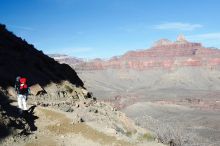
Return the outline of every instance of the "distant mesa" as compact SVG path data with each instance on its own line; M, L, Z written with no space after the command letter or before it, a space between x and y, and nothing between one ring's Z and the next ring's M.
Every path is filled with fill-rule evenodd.
M54 57L52 58L56 57L61 58L65 58L69 56L65 54L48 54L49 57Z

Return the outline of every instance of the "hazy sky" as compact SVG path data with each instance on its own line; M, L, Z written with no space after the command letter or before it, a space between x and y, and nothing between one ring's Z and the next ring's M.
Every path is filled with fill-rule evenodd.
M178 34L184 34L190 41L202 42L205 46L212 47L216 47L220 48L220 0L0 0L0 23L6 24L7 28L34 45L38 49L46 53L60 53L83 58L93 58L97 57L104 58L108 58L115 55L120 55L129 50L144 49L148 48L157 40L163 38L167 38L174 41Z

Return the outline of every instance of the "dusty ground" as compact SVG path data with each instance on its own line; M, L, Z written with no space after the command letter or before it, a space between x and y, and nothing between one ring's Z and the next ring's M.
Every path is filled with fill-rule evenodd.
M39 138L35 141L27 143L26 146L38 145L42 145L45 141L50 145L86 145L92 145L96 146L101 145L110 145L111 143L115 143L118 145L129 145L125 143L127 142L118 141L114 138L98 132L90 127L83 123L78 124L74 126L71 122L71 119L66 116L65 114L46 109L39 109L36 114L40 117L42 117L41 120L37 121L36 124L39 129L43 129L46 131L39 132ZM51 138L44 137L44 133L48 133L46 134Z
M55 110L50 108L36 107L34 110L34 115L39 117L34 123L37 128L31 135L23 139L16 139L16 141L10 140L2 145L9 146L43 146L41 145L48 146L104 146L102 145L110 146L136 146L136 145L140 146L144 145L155 146L160 146L162 145L157 143L153 142L148 142L130 143L126 141L122 140L118 140L116 137L99 132L99 130L94 129L90 126L84 123L73 124L73 119L71 113L64 112Z
M185 137L189 134L192 139L191 140L192 145L195 144L202 146L210 145L214 146L218 146L220 137L220 126L219 124L220 120L219 111L207 110L196 109L184 106L173 104L164 104L148 102L139 102L128 107L123 110L128 116L137 120L135 121L144 127L151 128L156 131L156 128L161 128L161 132L164 130L163 127L169 127L170 129L175 131L179 129L181 137Z
M129 70L129 71L112 70L80 72L78 73L81 79L83 79L88 90L92 91L99 100L108 101L114 103L116 107L124 112L142 126L149 129L153 130L152 126L156 129L158 125L170 125L176 128L183 129L183 135L187 135L189 137L197 137L193 139L195 145L204 146L210 145L213 146L219 146L220 124L220 85L219 70L212 71L205 69L181 68L181 69L168 72L161 70L149 70L141 72ZM165 127L163 126L159 128Z

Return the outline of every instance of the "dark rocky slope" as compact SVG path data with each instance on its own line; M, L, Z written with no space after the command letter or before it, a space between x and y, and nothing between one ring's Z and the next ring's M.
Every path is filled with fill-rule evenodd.
M44 86L52 82L57 83L61 82L62 80L66 80L73 84L79 86L83 86L83 83L77 75L75 71L65 64L60 64L53 59L44 54L42 51L35 49L33 45L29 44L24 40L16 36L11 32L6 29L5 25L0 25L0 85L4 88L14 85L14 80L18 75L27 77L30 85L32 85L37 83Z

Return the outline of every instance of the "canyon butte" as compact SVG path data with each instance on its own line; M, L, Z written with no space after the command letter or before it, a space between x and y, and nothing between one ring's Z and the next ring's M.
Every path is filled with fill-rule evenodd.
M215 48L209 48L203 47L201 43L195 43L187 41L183 35L179 35L176 41L173 42L167 39L162 39L154 43L152 47L146 50L130 51L121 56L115 56L108 60L96 59L87 62L83 62L83 60L75 59L67 56L58 58L60 57L54 58L59 61L68 63L72 65L79 70L99 70L112 68L113 69L126 69L145 70L149 69L158 68L171 69L176 67L191 66L205 66L210 68L214 68L220 64L220 53L219 49ZM78 67L77 64L81 64Z

